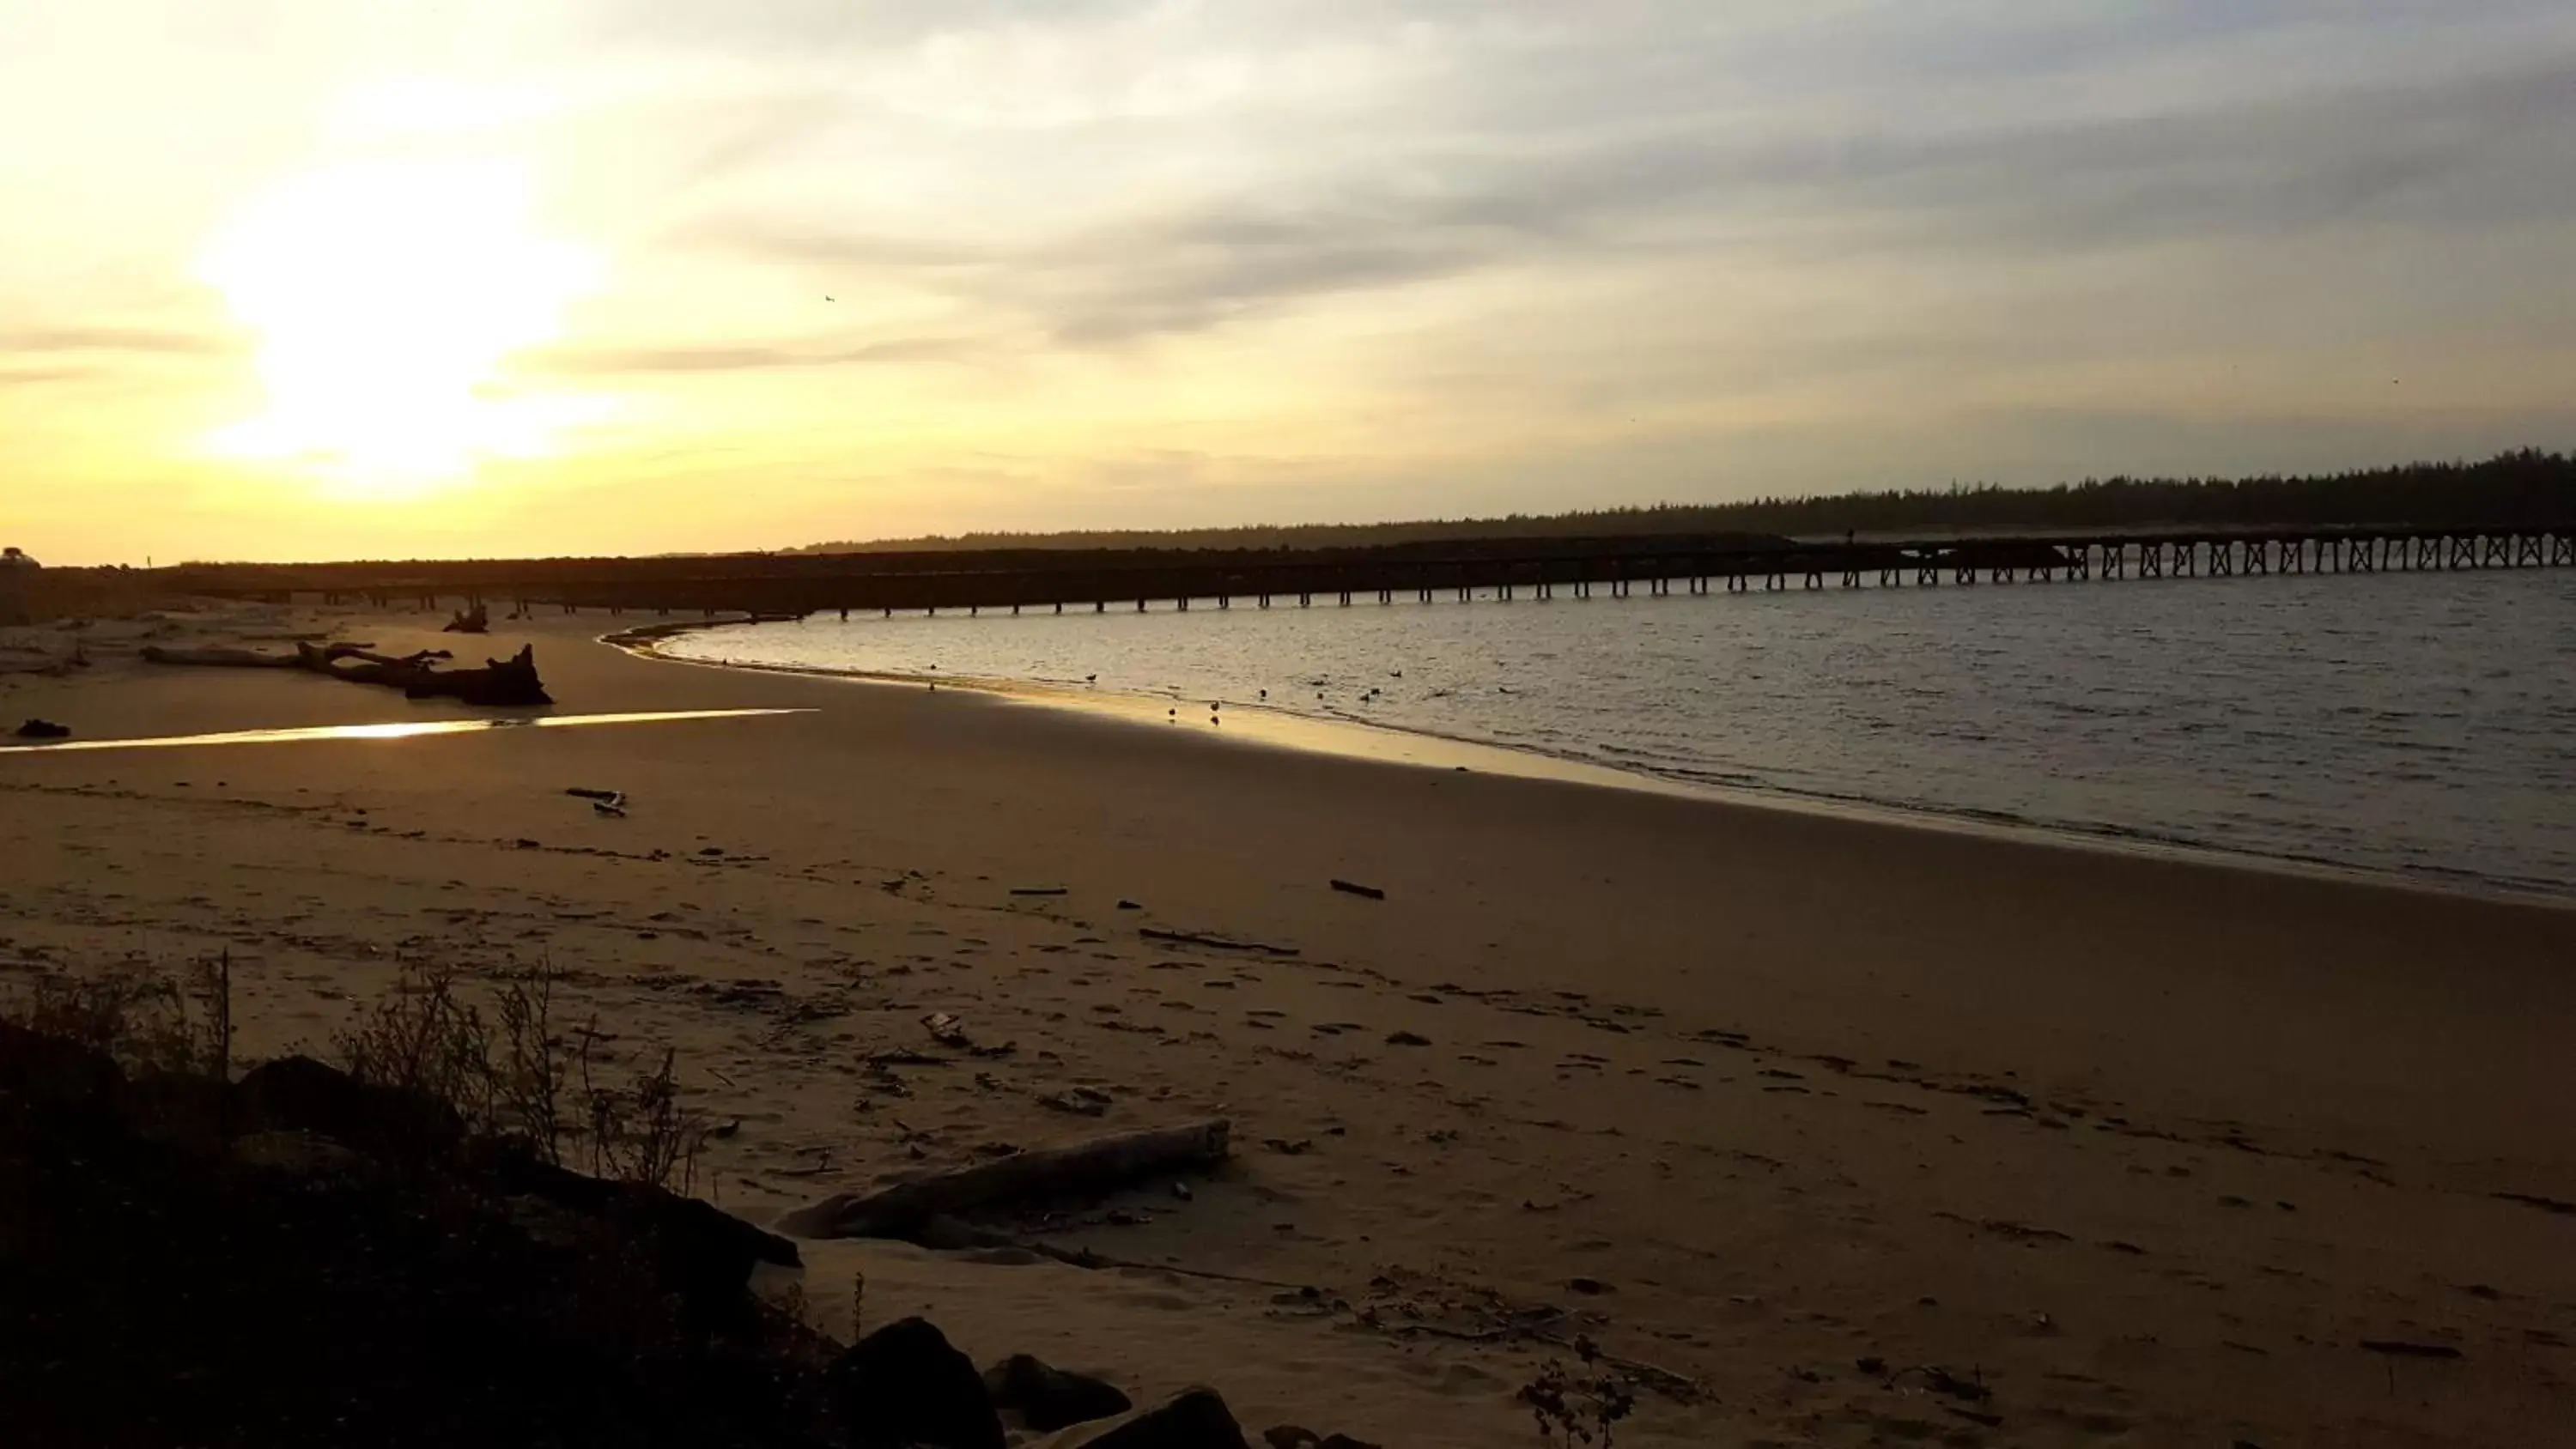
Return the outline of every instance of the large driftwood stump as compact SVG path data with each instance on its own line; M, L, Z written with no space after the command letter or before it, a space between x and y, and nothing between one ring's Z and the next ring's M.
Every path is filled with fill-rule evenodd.
M1114 1135L1064 1147L1040 1149L966 1167L902 1180L869 1193L839 1195L790 1214L778 1224L780 1231L808 1238L902 1238L918 1231L933 1219L1030 1201L1103 1196L1165 1171L1209 1168L1225 1160L1231 1123L1221 1117L1173 1128Z
M146 647L141 654L146 661L171 665L302 670L349 682L401 688L411 698L451 697L467 704L494 706L540 705L553 703L540 681L530 645L508 660L487 660L483 668L440 672L435 664L445 653L428 651L400 657L378 654L356 645L316 646L300 642L292 654L279 655L228 647L182 648Z

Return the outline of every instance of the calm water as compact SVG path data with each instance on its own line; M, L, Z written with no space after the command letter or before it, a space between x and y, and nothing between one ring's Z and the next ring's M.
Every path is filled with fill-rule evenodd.
M683 656L867 672L1043 681L1115 691L1269 707L1483 742L1675 779L2576 896L2576 572L2505 574L1988 586L1534 602L1253 609L921 617L735 627L668 641Z

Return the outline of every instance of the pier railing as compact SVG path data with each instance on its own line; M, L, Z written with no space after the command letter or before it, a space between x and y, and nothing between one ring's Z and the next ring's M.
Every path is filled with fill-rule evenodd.
M2355 527L1827 542L1731 538L1484 540L1456 545L1322 551L1018 551L440 564L363 564L174 571L173 586L214 596L372 601L381 606L460 599L501 607L798 617L829 612L1080 610L1340 604L1413 601L1689 594L1872 586L1886 588L2576 567L2576 524L2466 528Z

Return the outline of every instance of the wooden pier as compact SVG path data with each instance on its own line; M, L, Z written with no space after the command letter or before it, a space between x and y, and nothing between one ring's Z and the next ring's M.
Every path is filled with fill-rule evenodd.
M1816 543L1742 536L1480 540L1348 550L1015 550L675 558L218 567L166 571L171 588L218 597L370 602L382 608L465 599L499 609L779 618L904 612L1085 611L1380 604L1458 599L1541 600L1859 587L1908 588L2576 567L2576 523L2458 528L2358 527Z

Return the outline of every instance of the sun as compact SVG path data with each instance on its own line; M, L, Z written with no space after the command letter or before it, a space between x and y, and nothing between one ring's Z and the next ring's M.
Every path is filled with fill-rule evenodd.
M292 466L347 494L374 498L415 496L470 477L485 458L545 456L574 410L568 400L514 393L499 386L499 367L511 353L558 337L566 304L595 284L596 264L578 247L537 235L531 223L531 187L524 169L502 162L379 162L317 172L284 185L249 204L208 246L197 270L261 338L256 364L269 404L261 414L218 430L208 441L219 453Z

